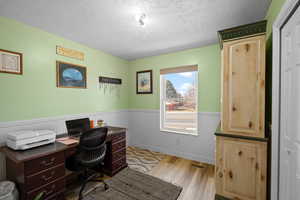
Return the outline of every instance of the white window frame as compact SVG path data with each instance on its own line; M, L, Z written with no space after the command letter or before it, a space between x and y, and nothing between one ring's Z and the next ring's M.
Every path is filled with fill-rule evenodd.
M172 133L176 133L180 134L189 135L198 136L198 92L198 75L199 77L198 70L196 71L192 71L196 73L195 83L195 87L196 93L195 91L196 105L195 111L196 119L196 130L192 131L177 129L168 129L163 127L165 116L165 105L164 103L166 98L165 93L165 85L164 87L165 82L163 76L166 74L160 74L160 130L161 132ZM179 72L177 73L181 73L183 72Z

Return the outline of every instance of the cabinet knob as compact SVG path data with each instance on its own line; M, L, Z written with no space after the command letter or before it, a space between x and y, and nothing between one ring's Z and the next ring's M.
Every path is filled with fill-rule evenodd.
M228 171L230 172L228 173L230 178L232 179L233 178L233 174L232 171Z
M250 49L250 45L248 44L247 44L245 45L246 49L247 53Z
M232 109L232 111L236 111L237 110L235 106L233 106Z
M222 178L223 177L223 173L221 172L219 172L219 177Z
M250 129L251 128L253 127L253 124L250 120L248 125Z

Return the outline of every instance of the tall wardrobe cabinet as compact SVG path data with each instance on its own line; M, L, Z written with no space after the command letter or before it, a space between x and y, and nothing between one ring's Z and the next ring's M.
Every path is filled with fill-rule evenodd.
M265 135L265 86L266 68L265 64L266 26L266 21L262 21L255 23L219 31L222 58L221 89L221 124L216 133L216 200L266 200L267 182L267 148L268 140Z

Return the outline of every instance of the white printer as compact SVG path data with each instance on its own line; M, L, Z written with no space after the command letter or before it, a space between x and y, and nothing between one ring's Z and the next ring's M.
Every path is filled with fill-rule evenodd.
M56 138L56 134L54 131L48 130L36 130L34 131L21 131L13 132L8 134L6 142L7 146L15 150L24 150L44 145L51 143L54 143Z

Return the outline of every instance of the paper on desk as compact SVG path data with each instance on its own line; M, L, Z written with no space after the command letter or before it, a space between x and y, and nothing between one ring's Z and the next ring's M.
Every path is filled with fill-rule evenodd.
M62 137L64 138L60 138L56 139L56 141L62 143L66 145L70 145L79 143L80 142L76 139L75 139L68 137Z

